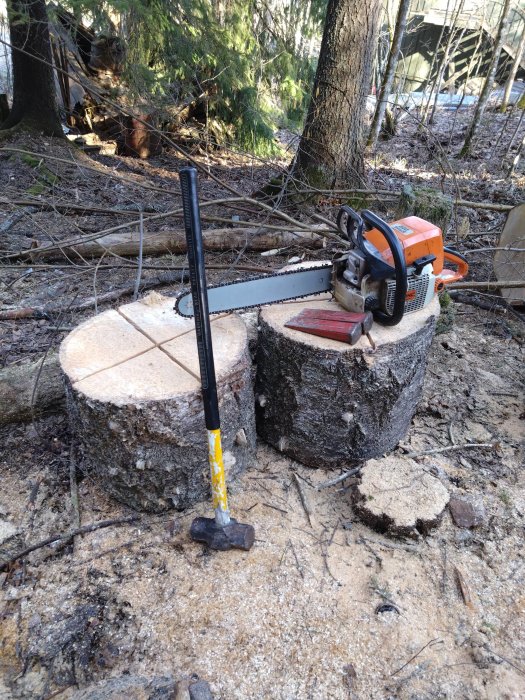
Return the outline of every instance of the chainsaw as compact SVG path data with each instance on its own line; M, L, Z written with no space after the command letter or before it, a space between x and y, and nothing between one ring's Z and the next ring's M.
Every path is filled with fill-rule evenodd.
M337 222L341 234L348 244L348 250L331 262L312 267L285 271L241 281L208 287L209 313L220 313L260 306L320 294L330 291L337 302L347 311L361 313L372 311L375 320L384 325L392 326L398 324L406 313L413 313L425 307L446 284L462 279L468 272L468 262L457 252L444 246L442 232L438 227L414 215L388 224L368 209L359 213L345 205L338 211ZM191 292L185 291L176 298L175 310L182 316L192 317L194 313ZM445 262L456 266L456 270L445 268Z

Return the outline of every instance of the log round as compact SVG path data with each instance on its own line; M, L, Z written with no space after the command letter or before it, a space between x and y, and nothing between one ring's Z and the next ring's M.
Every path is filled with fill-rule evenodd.
M308 466L327 468L345 466L355 461L377 457L393 449L406 433L421 396L427 358L439 310L439 303L436 298L422 310L405 316L400 324L389 328L375 322L370 333L378 349L374 352L367 338L363 337L353 346L344 343L286 328L285 323L305 309L316 308L343 310L336 302L327 299L286 303L265 308L260 312L256 388L256 411L257 431L262 438L283 453Z
M78 439L82 455L82 468L97 479L108 494L136 509L158 512L171 507L181 510L210 495L206 433L200 384L197 348L193 320L181 318L173 310L174 300L154 293L144 299L95 316L78 327L63 341L60 351L60 363L66 378L66 392L72 432ZM252 371L245 325L239 317L231 314L213 317L211 324L221 419L225 470L229 481L241 473L252 461L255 450L255 430Z

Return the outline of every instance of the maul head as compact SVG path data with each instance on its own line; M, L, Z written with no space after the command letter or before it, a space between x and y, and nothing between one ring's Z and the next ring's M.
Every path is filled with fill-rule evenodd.
M218 525L214 518L198 517L193 520L190 530L190 534L193 540L205 543L208 547L215 550L224 551L231 549L241 549L246 551L250 550L253 545L255 537L254 529L252 525L238 523L235 519L231 518L228 524L224 526Z

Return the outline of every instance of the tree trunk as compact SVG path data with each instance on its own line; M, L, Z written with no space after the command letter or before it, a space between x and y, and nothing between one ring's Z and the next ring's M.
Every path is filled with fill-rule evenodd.
M483 88L476 107L473 119L468 130L467 134L460 156L464 157L470 154L472 147L472 142L476 134L489 99L497 69L502 46L511 6L511 0L505 0L501 14L491 60Z
M423 97L420 109L420 118L421 122L418 128L422 130L426 122L426 118L429 110L436 78L432 79L440 48L446 30L451 0L447 0L447 4L445 12L443 24L442 24L439 37L435 48L432 52L432 59L428 73L428 79L423 87ZM428 87L431 87L425 104L424 99Z
M523 31L517 51L506 83L502 103L500 108L503 113L505 112L508 106L511 92L517 71L519 67L523 53L525 49L525 26Z
M464 27L459 33L457 39L452 46L452 39L456 37L452 31L450 35L442 62L439 71L437 79L434 100L428 123L433 124L443 80L446 68L450 67L452 59L461 43L466 30Z
M407 20L411 0L401 0L399 7L394 34L386 68L378 98L369 138L368 145L374 148L376 144L385 112L389 95L391 91L396 71L401 44L406 30Z
M355 0L329 0L322 42L312 96L293 174L314 187L327 188L362 185L364 178L364 133L366 114L366 100L371 84L381 2L373 0L363 5Z
M63 136L57 104L51 56L47 13L44 0L8 0L7 4L12 51L13 79L13 103L10 115L0 127L6 129L20 125L54 136Z

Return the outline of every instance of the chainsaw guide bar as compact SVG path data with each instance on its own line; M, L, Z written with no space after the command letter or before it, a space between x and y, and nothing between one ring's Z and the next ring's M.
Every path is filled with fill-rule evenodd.
M317 267L285 271L279 273L230 282L208 287L208 305L210 314L231 312L239 310L259 307L263 305L293 300L320 294L331 291L332 287L332 276L333 266L331 262ZM176 312L184 317L190 318L194 316L193 302L190 292L184 291L176 298L175 305Z

